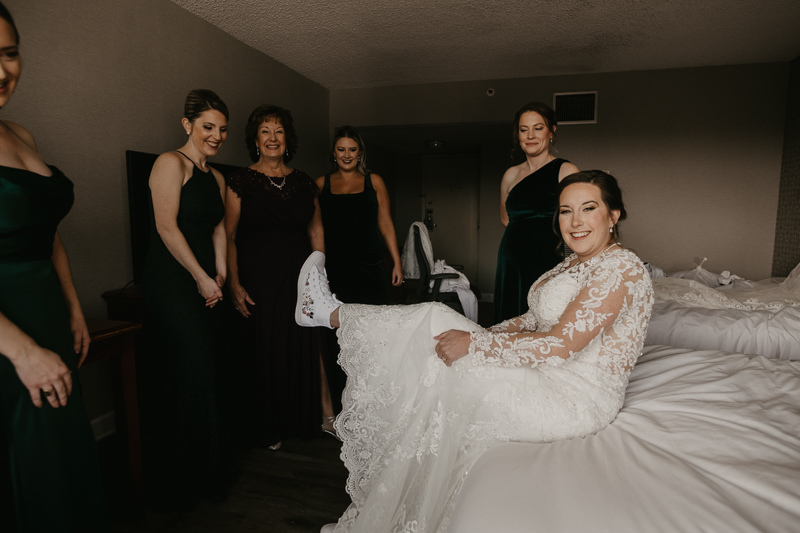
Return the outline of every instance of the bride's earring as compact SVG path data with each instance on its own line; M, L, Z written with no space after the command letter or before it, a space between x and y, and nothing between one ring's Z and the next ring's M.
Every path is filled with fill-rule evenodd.
M613 233L613 225L612 225L609 230L609 233Z

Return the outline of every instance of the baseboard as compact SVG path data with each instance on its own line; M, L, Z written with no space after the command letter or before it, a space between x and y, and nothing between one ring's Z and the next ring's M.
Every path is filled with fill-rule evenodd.
M116 429L115 422L115 414L113 410L90 421L94 436L96 442L115 433Z

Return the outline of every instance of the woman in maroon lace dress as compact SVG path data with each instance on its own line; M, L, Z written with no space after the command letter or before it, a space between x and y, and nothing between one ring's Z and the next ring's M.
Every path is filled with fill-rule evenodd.
M316 185L306 173L287 166L296 151L297 138L290 112L277 106L265 105L254 110L249 117L245 132L247 145L253 165L228 176L225 209L225 223L228 236L228 280L234 307L246 320L247 349L252 356L255 370L250 386L255 394L256 410L254 414L257 441L275 450L286 437L308 437L319 433L321 416L333 416L330 398L321 368L322 337L316 332L297 326L294 319L297 277L304 261L312 250L324 251L324 238Z

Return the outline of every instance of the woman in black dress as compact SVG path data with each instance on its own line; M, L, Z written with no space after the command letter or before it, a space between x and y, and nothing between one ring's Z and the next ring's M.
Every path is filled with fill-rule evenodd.
M389 195L383 179L367 169L367 156L364 143L356 128L344 126L337 131L331 147L332 157L330 173L317 179L316 183L320 191L319 200L325 232L326 268L331 288L343 301L378 305L389 304L389 284L399 286L403 281L403 271L393 222L391 216ZM341 410L341 396L346 383L346 375L336 362L339 351L335 332L326 332L328 340L325 366L335 410ZM393 260L391 279L387 274L384 264L384 256L387 249ZM323 428L332 431L332 419L329 427Z
M149 179L152 207L150 246L144 269L144 292L148 308L151 351L138 362L143 404L142 418L146 473L156 502L170 506L190 503L200 496L219 497L231 474L231 455L225 444L229 434L223 427L225 418L221 412L220 381L223 347L219 304L226 275L226 237L224 231L224 179L220 173L207 165L207 158L215 155L227 137L228 109L213 91L193 90L187 97L182 125L189 140L180 149L162 154L155 162Z
M55 167L47 165L39 154L33 136L19 124L0 120L0 531L98 532L107 530L99 465L93 436L83 405L80 384L75 373L88 352L89 335L73 283L68 259L57 229L59 222L69 211L74 199L72 182ZM0 2L0 107L5 106L13 93L21 73L18 35L12 17Z
M248 351L253 359L253 381L249 387L256 393L255 433L258 443L277 449L286 437L309 437L319 433L321 416L334 416L321 363L322 336L317 332L299 327L295 322L296 280L303 263L312 250L324 251L324 237L316 186L307 174L288 166L297 149L297 137L290 112L275 105L262 105L251 113L245 130L247 146L253 165L227 177L226 210L226 229L228 237L228 281L234 306L246 320Z

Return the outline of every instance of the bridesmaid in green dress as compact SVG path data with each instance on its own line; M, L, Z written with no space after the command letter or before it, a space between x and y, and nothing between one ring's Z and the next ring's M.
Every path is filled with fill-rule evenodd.
M344 126L337 131L331 147L332 157L330 173L317 179L316 183L320 191L319 200L325 232L326 268L332 289L344 301L374 305L389 304L389 282L396 287L403 283L403 273L394 225L391 216L389 195L383 179L367 169L365 145L357 130L350 126ZM346 382L346 375L336 362L339 351L335 333L330 333L325 367L335 411L341 409L340 399ZM385 248L393 259L391 278L387 275L384 265ZM331 433L333 418L327 419L323 430Z
M152 204L150 244L143 274L144 292L149 315L148 334L152 348L137 363L142 401L142 425L145 472L152 497L159 506L168 508L190 505L199 497L222 498L226 482L233 476L233 455L228 448L230 433L224 426L226 418L221 405L227 398L220 391L225 373L221 302L226 275L226 238L223 221L225 184L222 175L207 164L207 159L215 155L227 137L228 110L220 98L210 90L193 90L187 96L182 124L187 137L187 143L177 150L164 153L155 162L149 180Z
M87 354L89 335L73 283L66 251L57 231L58 224L71 208L73 201L73 184L56 167L46 165L38 153L34 139L24 127L0 120L0 531L33 531L86 532L107 531L99 466L93 436L82 402L81 388L75 373ZM21 73L18 33L6 8L0 3L0 108L9 101Z
M495 323L522 315L528 311L527 294L532 285L542 274L555 266L561 259L556 252L559 240L553 228L553 218L556 208L556 187L564 177L579 171L575 165L552 155L550 149L554 142L557 125L554 112L548 105L538 102L531 102L518 110L515 117L513 139L515 146L520 148L527 158L524 162L508 169L502 178L500 216L501 223L506 227L498 252L494 298Z

